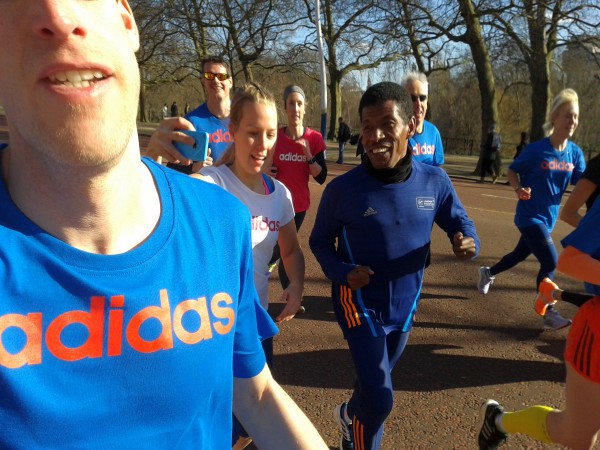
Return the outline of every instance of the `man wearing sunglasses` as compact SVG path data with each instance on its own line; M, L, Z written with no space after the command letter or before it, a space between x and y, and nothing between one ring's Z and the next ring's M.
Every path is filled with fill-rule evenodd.
M401 83L403 87L407 90L411 97L416 124L416 129L413 137L410 139L409 144L412 149L414 160L430 165L439 166L444 164L444 156L442 143L439 131L435 125L425 119L428 103L428 82L425 74L418 72L411 72L404 77Z
M210 165L220 157L231 143L232 138L229 132L230 92L233 83L228 64L219 56L208 56L201 63L203 71L201 81L208 100L183 118L168 118L163 120L152 136L148 145L147 155L155 159L161 158L169 163L168 166L174 169L188 174L199 171L202 167ZM206 131L209 135L209 155L205 161L190 161L182 156L173 145L173 141L178 141L190 145L194 144L193 138L177 130L191 130Z

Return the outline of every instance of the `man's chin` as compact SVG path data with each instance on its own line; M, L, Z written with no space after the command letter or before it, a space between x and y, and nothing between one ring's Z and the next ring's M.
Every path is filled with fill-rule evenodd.
M369 152L368 156L372 166L376 169L378 170L385 169L389 168L390 163L390 159L388 154L386 153L380 156L376 154L370 153Z

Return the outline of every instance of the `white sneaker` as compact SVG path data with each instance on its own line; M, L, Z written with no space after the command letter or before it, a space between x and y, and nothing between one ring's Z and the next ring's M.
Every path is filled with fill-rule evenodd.
M495 277L489 274L489 267L479 267L479 279L477 287L480 293L484 295L488 293L490 286L494 283Z
M334 419L337 424L340 431L340 441L339 450L354 450L354 444L352 427L352 423L348 423L344 418L347 406L347 402L345 402L340 405L336 406L333 412Z
M543 317L543 324L545 329L551 329L558 330L566 327L571 325L572 321L563 317L554 309L548 308L545 313Z

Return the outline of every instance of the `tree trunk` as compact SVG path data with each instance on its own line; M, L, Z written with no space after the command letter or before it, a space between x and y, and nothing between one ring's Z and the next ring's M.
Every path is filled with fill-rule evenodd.
M330 109L329 130L326 137L330 140L334 140L336 131L337 122L338 118L341 114L341 92L340 88L341 78L341 72L330 69L329 73L330 77L329 91L330 95Z
M480 173L481 163L481 155L485 138L490 125L498 122L498 114L496 98L495 81L489 56L485 42L482 36L482 32L480 23L471 0L459 0L460 12L465 21L466 27L466 42L470 48L476 70L481 100L481 126L480 149L480 157L474 173Z
M148 119L146 111L146 97L144 79L142 75L142 70L140 67L140 73L141 79L139 95L139 122L148 122Z
M548 107L550 96L550 63L551 53L549 53L546 41L546 17L547 9L539 4L538 8L535 12L528 15L529 34L531 49L530 58L528 58L528 62L531 85L531 98L532 112L530 136L531 136L531 142L538 140L544 137L543 125Z

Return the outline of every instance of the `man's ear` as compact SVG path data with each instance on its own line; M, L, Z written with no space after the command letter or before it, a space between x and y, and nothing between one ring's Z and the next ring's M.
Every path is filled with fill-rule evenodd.
M120 13L128 35L133 48L137 52L140 46L139 37L139 33L133 14L132 10L127 0L118 0Z
M407 138L411 138L415 133L416 129L416 120L414 116L411 116L407 124L408 128Z

